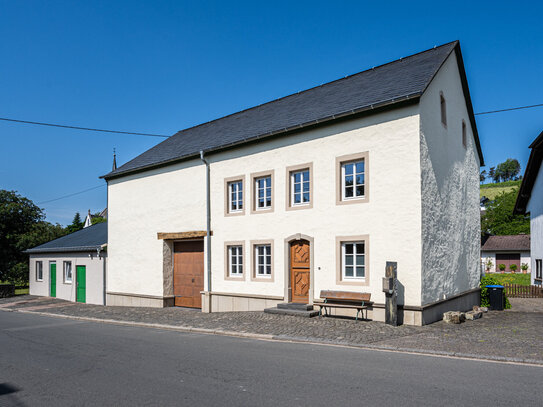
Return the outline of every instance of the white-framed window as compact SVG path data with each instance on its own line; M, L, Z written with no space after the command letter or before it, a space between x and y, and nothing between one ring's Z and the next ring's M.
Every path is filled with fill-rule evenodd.
M255 271L256 277L271 277L272 269L272 261L271 244L258 244L254 246L255 266Z
M310 169L303 169L303 170L291 172L290 176L291 192L291 206L297 206L308 205L310 202Z
M240 245L233 245L228 247L228 251L229 267L228 272L231 277L239 277L243 276L243 247Z
M256 206L256 210L270 209L272 206L272 188L271 181L272 183L271 175L255 179L255 191L256 195L255 198Z
M228 182L228 195L229 203L228 207L230 213L241 212L243 209L243 180Z
M43 265L42 261L36 261L35 265L36 267L36 280L39 281L43 281Z
M535 278L539 280L542 280L543 276L543 259L536 259L535 261L536 267L536 271Z
M365 197L365 159L343 163L341 165L342 200L360 199Z
M64 273L64 282L67 283L72 283L72 262L70 261L64 261L63 265Z
M342 280L351 280L364 279L366 275L365 268L365 241L358 241L354 242L341 242L341 262Z

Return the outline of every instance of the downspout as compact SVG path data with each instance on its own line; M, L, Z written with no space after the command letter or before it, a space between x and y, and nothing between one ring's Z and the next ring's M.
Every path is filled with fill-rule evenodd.
M210 295L212 287L211 282L211 221L210 198L210 168L209 163L204 157L204 153L203 149L200 153L200 158L206 167L206 213L207 217L206 222L206 235L207 257L207 290L209 298L208 311L209 313L211 310L211 299Z
M106 296L107 276L107 270L106 259L107 255L101 256L101 252L104 251L104 253L107 246L107 243L105 243L100 246L97 250L99 258L101 257L103 264L103 304L105 307L106 303Z

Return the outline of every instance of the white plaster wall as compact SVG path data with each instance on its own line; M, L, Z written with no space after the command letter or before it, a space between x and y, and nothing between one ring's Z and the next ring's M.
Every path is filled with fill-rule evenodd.
M531 269L534 271L531 276L532 284L534 283L535 273L535 259L543 259L543 166L541 166L532 191L530 199L527 206L527 210L530 214L531 221L530 223L531 245Z
M420 107L420 143L422 178L422 234L423 238L422 261L422 303L427 304L476 287L480 277L480 219L479 196L479 170L480 164L464 98L455 54L453 53L446 61L421 98ZM447 111L447 126L442 126L440 112L440 90L445 95ZM467 150L462 145L462 119L467 124Z
M211 156L212 210L212 267L213 273L212 290L216 292L280 296L285 294L285 239L293 234L300 233L314 238L314 270L315 276L314 297L318 298L321 289L371 292L374 302L384 302L381 279L384 275L385 261L397 261L399 281L406 288L399 301L409 305L420 305L421 293L420 281L421 239L421 204L418 105L326 127L225 152ZM246 196L246 205L250 203L250 173L274 169L274 213L251 214L248 206L243 216L224 216L224 178L245 175L245 187L249 186ZM369 151L369 203L336 205L336 156ZM336 236L369 235L369 286L336 285ZM286 211L286 167L313 162L313 178L314 198L313 209ZM251 261L250 240L274 239L274 282L251 281L249 265ZM224 280L224 241L245 241L245 279L241 281Z
M95 304L103 304L104 300L103 291L103 284L104 260L107 268L107 256L102 251L101 258L97 257L95 253L91 255L90 253L66 253L38 254L30 255L29 266L29 292L31 295L46 296L50 296L50 262L56 262L56 298L72 301L76 301L76 266L86 266L86 303ZM72 261L72 283L64 283L63 261ZM42 261L43 267L43 281L36 281L36 261Z
M107 292L163 296L163 241L157 239L157 232L180 232L206 229L205 196L205 168L200 160L193 160L108 181L108 242L109 268L107 286Z

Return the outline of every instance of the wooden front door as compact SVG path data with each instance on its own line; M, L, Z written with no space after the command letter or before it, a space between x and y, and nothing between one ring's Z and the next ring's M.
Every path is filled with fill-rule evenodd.
M86 303L86 266L81 266L77 265L76 268L76 302Z
M196 241L178 242L174 243L174 277L173 281L175 301L175 306L201 308L201 296L200 292L204 290L204 245L203 240Z
M291 302L300 303L309 303L310 271L310 247L309 242L303 240L291 242L290 249L290 271L291 293Z

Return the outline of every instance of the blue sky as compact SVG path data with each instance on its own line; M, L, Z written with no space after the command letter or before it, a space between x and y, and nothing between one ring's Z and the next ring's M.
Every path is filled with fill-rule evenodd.
M457 39L460 39L475 112L543 103L543 27L538 19L543 13L542 2L460 2L288 1L261 2L101 1L84 2L62 1L0 1L0 117L171 135L176 131L206 121ZM161 141L157 138L95 133L0 122L0 188L16 190L38 203L106 183L97 177L110 171L113 147L117 150L120 165ZM543 107L476 117L487 168L510 157L518 158L524 168L529 154L528 145L543 129ZM101 187L83 194L41 205L50 221L69 224L75 212L100 211L106 204L106 187Z

